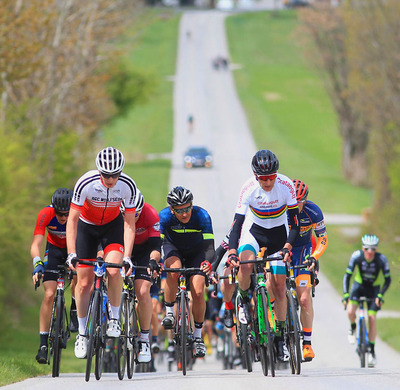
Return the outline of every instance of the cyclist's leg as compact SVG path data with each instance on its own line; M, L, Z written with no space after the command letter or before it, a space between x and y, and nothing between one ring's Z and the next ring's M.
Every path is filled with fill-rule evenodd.
M206 352L206 347L202 338L202 332L203 324L205 317L206 305L204 291L205 293L205 279L203 275L193 275L190 279L190 290L193 302L192 306L192 310L194 323L194 331L193 335L194 339L194 353L196 357L201 357L205 356Z
M238 250L240 261L253 260L255 259L256 255L260 248L259 242L255 236L251 233L250 229L247 225L243 227ZM237 277L239 287L239 291L241 294L249 289L251 280L250 281L250 276L253 270L254 266L253 264L244 264L240 266L239 271Z

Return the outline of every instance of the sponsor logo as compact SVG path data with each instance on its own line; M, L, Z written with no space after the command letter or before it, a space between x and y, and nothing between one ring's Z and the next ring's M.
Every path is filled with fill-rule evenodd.
M160 231L160 222L156 222L153 226L153 229L156 231Z
M143 227L141 228L137 228L136 230L136 234L141 235L139 234L143 234L146 230L147 229Z
M307 280L301 280L299 283L299 287L306 287L308 283Z

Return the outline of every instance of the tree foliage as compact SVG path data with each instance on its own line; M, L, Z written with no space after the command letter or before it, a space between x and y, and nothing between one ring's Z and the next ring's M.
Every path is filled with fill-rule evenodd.
M91 146L96 140L96 136L103 124L110 120L117 110L107 90L107 83L110 78L111 63L115 64L120 56L111 41L120 35L128 25L140 16L137 0L93 0L89 1L67 0L3 0L0 9L0 142L2 149L0 160L1 185L0 226L1 241L0 250L0 312L10 312L8 319L18 319L18 309L21 295L16 293L18 286L23 289L29 279L31 264L29 257L29 245L37 212L49 203L52 192L58 187L71 187L78 174L86 167L87 156L93 152Z
M356 184L361 183L373 188L375 196L373 208L374 224L373 228L392 237L400 234L400 224L395 223L400 215L400 185L398 174L400 167L400 113L398 109L400 98L400 26L398 19L400 4L397 0L348 0L342 2L341 8L333 9L325 4L317 4L313 9L302 11L301 17L318 51L319 67L323 71L331 98L338 114L343 141L343 167L345 175Z

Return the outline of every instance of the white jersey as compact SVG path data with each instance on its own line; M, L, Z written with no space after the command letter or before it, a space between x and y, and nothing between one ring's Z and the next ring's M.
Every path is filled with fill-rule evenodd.
M245 223L246 227L250 227L253 223L264 228L269 229L283 225L288 226L286 210L297 207L296 193L292 181L286 176L278 173L272 190L268 192L262 189L260 185L254 176L249 179L243 186L240 193L239 201L237 205L235 213L246 216Z
M81 210L80 219L84 222L95 225L103 225L112 221L120 214L120 205L124 200L125 208L125 213L130 214L135 212L136 203L140 192L135 183L128 175L121 173L118 180L113 188L107 188L103 183L99 171L95 170L91 170L84 174L76 183L71 203L71 208Z

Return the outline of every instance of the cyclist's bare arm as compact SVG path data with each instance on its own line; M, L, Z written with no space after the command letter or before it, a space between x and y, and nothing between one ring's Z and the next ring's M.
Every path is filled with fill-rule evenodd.
M75 253L76 253L76 244L77 232L78 222L80 214L80 210L75 209L71 207L70 209L68 221L66 228L66 232L67 252L68 254ZM75 267L72 264L69 268L75 271Z
M136 227L135 226L135 213L127 213L125 214L124 223L124 257L131 257L132 252L134 244Z
M31 255L32 259L34 259L38 257L40 258L40 253L42 245L44 240L44 236L42 235L36 234L38 235L34 235L33 240L31 246ZM36 272L32 277L34 285L37 283L39 276Z

